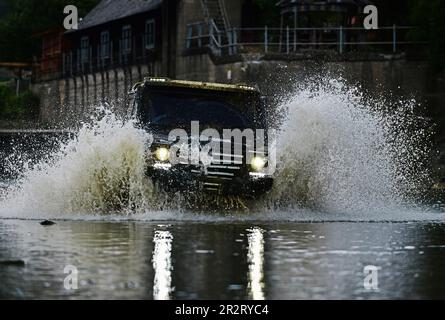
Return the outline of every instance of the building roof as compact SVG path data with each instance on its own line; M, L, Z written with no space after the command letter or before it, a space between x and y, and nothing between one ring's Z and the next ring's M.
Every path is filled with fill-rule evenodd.
M99 4L88 13L79 24L79 29L70 31L73 32L86 29L112 21L117 20L154 9L160 6L163 0L102 0Z

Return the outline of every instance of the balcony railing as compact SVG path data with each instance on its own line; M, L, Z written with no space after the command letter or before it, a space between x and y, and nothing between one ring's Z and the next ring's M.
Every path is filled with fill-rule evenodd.
M266 54L272 53L287 54L293 54L310 50L325 50L336 51L340 54L352 51L369 51L383 53L396 53L404 51L409 47L414 47L425 43L407 40L407 34L414 27L400 26L381 27L375 30L367 30L363 28L351 27L293 28L270 28L266 26L262 28L233 28L225 32L219 30L213 21L207 22L200 22L187 25L186 49L191 49L203 47L208 47L216 56L233 55L244 52L250 52Z

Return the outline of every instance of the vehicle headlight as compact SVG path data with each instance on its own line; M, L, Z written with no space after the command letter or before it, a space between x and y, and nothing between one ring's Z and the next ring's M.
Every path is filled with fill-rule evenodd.
M251 161L251 166L254 171L260 171L264 168L266 164L266 160L264 157L260 156L254 156Z
M169 160L170 156L170 151L168 148L164 147L159 147L155 152L154 154L157 160L162 161L160 162L164 162L168 160Z

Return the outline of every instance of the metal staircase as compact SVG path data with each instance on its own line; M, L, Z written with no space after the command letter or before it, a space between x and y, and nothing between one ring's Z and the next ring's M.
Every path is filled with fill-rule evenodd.
M225 4L225 0L201 0L201 2L204 14L209 30L209 37L210 41L209 46L215 54L220 56L225 54L232 55L237 53L237 35L235 30L231 27Z
M202 5L205 16L208 21L213 20L215 24L219 31L225 33L231 28L226 9L225 5L224 0L201 0Z

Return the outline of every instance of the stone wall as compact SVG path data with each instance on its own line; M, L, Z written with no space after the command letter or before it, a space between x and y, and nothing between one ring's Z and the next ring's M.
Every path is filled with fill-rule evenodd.
M266 60L257 60L248 56L242 57L242 61L223 63L216 63L208 53L189 55L183 55L177 59L175 74L176 79L230 83L245 83L257 85L268 95L285 92L291 88L295 82L302 81L309 76L328 73L334 76L340 76L351 83L361 86L370 92L379 91L387 92L389 90L396 95L402 95L406 97L413 97L422 102L426 101L429 108L433 114L442 115L445 103L445 77L432 74L427 64L422 62L401 60L325 62L304 60L292 61ZM88 115L87 109L103 101L111 103L122 101L133 84L147 76L163 76L160 63L155 64L135 66L69 78L38 83L33 86L33 90L41 96L41 120L46 123L57 123L68 117Z
M41 99L41 103L40 122L46 125L58 127L70 127L89 117L95 107L102 103L106 102L112 105L119 113L124 111L122 107L129 91L134 84L139 81L148 76L161 76L161 67L160 63L153 63L153 64L133 66L126 68L118 68L86 75L71 77L59 80L55 80L38 83L33 85L33 91L40 95Z
M230 83L245 83L258 85L268 96L279 96L287 92L295 82L304 81L308 76L329 73L334 76L338 75L354 85L359 85L372 94L391 91L395 96L414 97L425 107L427 116L434 118L437 123L436 141L442 151L437 160L440 176L445 176L445 76L434 74L425 62L392 59L376 61L345 61L327 62L304 60L280 60L260 59L256 57L244 56L239 61L223 63L217 61L209 54L205 52L200 54L178 55L176 59L175 78L191 80ZM147 76L162 76L162 65L158 64L135 66L104 72L35 84L32 89L41 95L41 122L52 126L69 127L91 115L93 108L103 101L111 103L119 112L123 112L122 103L132 85Z
M432 119L433 137L438 154L434 155L432 159L437 179L445 179L445 73L438 74L433 71L426 62L401 60L361 61L323 62L318 61L279 61L275 60L261 61L252 61L245 63L240 67L242 71L239 80L251 84L257 84L268 95L272 97L276 96L280 97L290 91L295 82L304 83L305 79L314 75L327 74L341 77L351 84L362 87L364 91L374 96L392 94L393 98L414 99L419 103L416 110L419 115Z

